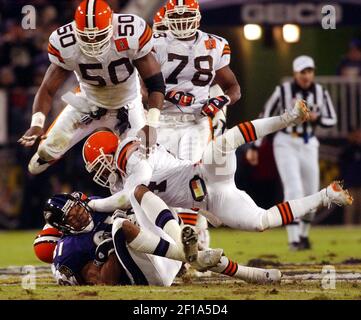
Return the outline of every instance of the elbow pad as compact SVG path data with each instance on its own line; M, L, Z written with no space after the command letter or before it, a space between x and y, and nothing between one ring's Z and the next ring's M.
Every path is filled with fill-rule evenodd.
M144 82L147 88L149 93L154 92L159 92L165 95L165 92L166 88L163 76L161 72L159 73L154 75L144 80Z

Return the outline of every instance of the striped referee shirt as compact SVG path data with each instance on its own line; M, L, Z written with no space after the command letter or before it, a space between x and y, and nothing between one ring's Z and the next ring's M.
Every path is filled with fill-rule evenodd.
M306 143L309 137L314 136L315 129L317 125L324 127L333 127L337 122L337 116L335 112L334 107L329 94L327 90L317 83L312 84L309 89L305 90L296 84L295 81L289 81L277 86L274 92L265 105L263 115L263 117L270 117L282 114L286 110L291 110L293 107L296 99L302 99L306 101L311 111L316 112L319 116L318 121L314 123L308 122L292 127L283 128L283 132L296 135L305 139Z

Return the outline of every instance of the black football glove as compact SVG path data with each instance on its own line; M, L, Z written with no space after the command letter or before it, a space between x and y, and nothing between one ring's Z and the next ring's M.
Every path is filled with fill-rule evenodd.
M95 253L94 264L98 266L102 266L108 259L109 255L114 252L114 247L113 240L112 238L108 238L104 240L97 246Z
M225 95L221 95L223 96L219 96L209 99L207 103L203 105L201 113L202 115L207 116L213 119L217 112L221 109L226 106L230 103L230 98Z
M165 99L170 102L176 105L183 107L191 106L195 101L195 97L194 95L190 93L186 93L182 91L170 91L166 93Z

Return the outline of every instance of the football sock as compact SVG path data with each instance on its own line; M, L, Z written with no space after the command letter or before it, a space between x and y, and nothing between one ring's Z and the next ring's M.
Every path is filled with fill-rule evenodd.
M254 282L262 279L266 277L266 270L258 268L243 266L239 265L238 263L231 260L225 256L221 256L221 261L216 266L209 269L213 272L222 274L249 282Z
M262 224L264 229L271 228L279 226L288 225L293 222L297 218L302 217L311 211L316 209L323 204L323 199L325 191L321 189L321 191L309 196L302 198L281 203L269 209L265 213L262 218Z
M171 243L152 233L142 228L136 238L132 241L128 243L129 247L137 251L145 253L152 254L159 256L167 257L168 258L185 262L185 257L183 247L178 245L174 243Z
M177 220L163 200L162 200L152 192L149 191L144 194L140 204L141 207L151 221L153 223L157 226L162 229L173 239L179 244L181 244L181 229Z

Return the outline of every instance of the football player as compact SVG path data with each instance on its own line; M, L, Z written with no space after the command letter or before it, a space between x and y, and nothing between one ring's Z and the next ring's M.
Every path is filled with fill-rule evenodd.
M150 229L138 226L128 220L123 213L118 213L112 217L91 211L87 204L88 200L80 193L54 195L48 200L44 209L44 217L49 224L61 230L64 236L60 239L54 252L53 272L58 284L63 285L101 284L116 285L151 285L170 286L179 270L181 265L180 261L187 261L191 263L197 268L211 269L217 272L243 279L247 281L261 283L268 283L279 282L281 275L279 270L273 269L267 270L240 266L222 255L223 250L219 249L198 252L197 237L193 229L185 226L182 231L169 210L163 210L157 219L156 224L148 224ZM176 240L170 237L169 227L172 223L177 224L183 242L179 245ZM151 216L144 215L142 210L136 210L140 225L149 223Z
M54 31L50 36L48 48L50 64L34 100L32 121L30 127L19 141L23 146L30 147L38 140L42 140L36 153L32 158L28 167L31 174L39 174L64 155L72 146L99 127L107 127L121 134L131 128L135 132L142 129L139 133L145 139L155 132L151 127L158 121L159 111L163 104L165 85L159 66L152 53L152 30L143 19L135 15L114 13L104 0L83 0L76 10L74 20ZM74 72L80 84L80 92L76 95L68 93L62 97L68 104L44 135L45 120L50 110L53 96L72 72ZM144 118L144 111L141 99L139 74L149 92L147 123Z
M154 54L161 67L165 79L166 87L165 105L162 111L158 131L158 142L164 146L178 158L194 161L199 161L208 142L212 135L212 120L220 110L228 105L232 105L240 99L240 87L235 76L229 67L231 52L228 42L222 38L199 30L201 17L198 0L170 0L166 5L164 18L161 22L162 13L158 15L157 26L161 23L169 30L164 32L159 31L154 34ZM208 247L209 239L206 220L199 216L198 220L203 246ZM210 86L215 83L220 86L224 94L210 98ZM185 216L198 216L193 211L182 209L176 211Z
M167 26L164 23L164 19L166 10L166 6L163 6L158 10L154 16L153 21L153 31L154 33L161 32L168 30Z
M106 199L94 200L89 203L92 208L99 211L116 209L120 206L125 205L128 197L133 193L144 192L143 187L145 186L161 197L170 207L196 208L215 225L223 224L232 228L253 231L263 231L267 229L290 224L295 219L301 217L311 210L323 206L328 206L334 203L341 206L352 204L353 199L339 182L333 182L326 188L310 196L285 202L272 207L268 210L258 207L252 199L243 191L237 189L234 182L234 173L236 161L234 150L242 144L251 142L291 125L298 125L308 119L310 111L302 100L298 100L291 111L286 111L280 116L255 120L239 124L209 143L200 162L195 163L190 161L175 159L163 146L157 145L147 160L139 147L139 142L135 140L126 140L120 142L116 153L112 155L119 174L124 180L124 189L118 193Z

